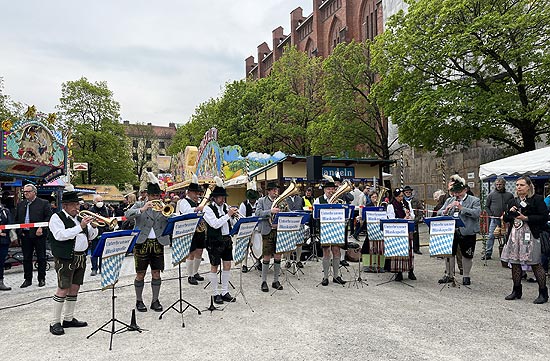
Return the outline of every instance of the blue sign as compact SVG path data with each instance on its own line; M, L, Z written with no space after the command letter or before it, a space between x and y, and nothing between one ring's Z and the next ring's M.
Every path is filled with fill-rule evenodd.
M353 167L322 167L322 174L324 175L333 176L337 174L338 174L342 177L347 178L354 178L355 176L355 168Z

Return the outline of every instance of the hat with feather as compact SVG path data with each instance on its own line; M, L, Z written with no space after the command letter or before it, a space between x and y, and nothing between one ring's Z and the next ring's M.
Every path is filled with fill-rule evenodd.
M456 174L452 176L451 175L451 180L452 184L450 188L451 193L452 192L456 192L456 193L460 192L466 188L466 183L465 179L461 177L457 174Z
M322 187L324 188L331 187L336 187L333 177L332 177L328 175L323 175L323 177L327 182L324 183Z
M161 189L160 188L160 184L157 176L156 176L151 172L147 172L148 183L147 184L147 194L154 195L158 195L162 193Z
M194 174L193 173L191 182L188 187L188 191L200 192L203 190L199 185L199 183L197 175Z
M257 186L255 181L251 181L247 183L246 199L253 200L257 200L259 197L259 193L257 190Z
M216 185L213 190L211 194L212 197L223 196L228 196L228 195L225 188L224 187L223 181L220 177L216 176L215 175L214 180Z

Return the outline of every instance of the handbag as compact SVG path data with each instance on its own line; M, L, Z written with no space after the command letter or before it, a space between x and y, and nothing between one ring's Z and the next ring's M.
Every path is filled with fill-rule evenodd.
M541 247L541 254L548 256L550 256L550 232L547 227L542 231L541 231L539 239L540 239Z

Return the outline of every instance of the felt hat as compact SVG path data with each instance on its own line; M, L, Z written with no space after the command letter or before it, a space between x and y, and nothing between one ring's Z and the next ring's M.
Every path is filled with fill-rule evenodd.
M273 189L280 188L278 184L275 182L268 182L266 188L268 191Z
M78 196L78 192L74 191L70 191L68 192L64 192L62 196L62 202L65 203L78 203L83 200L83 199Z

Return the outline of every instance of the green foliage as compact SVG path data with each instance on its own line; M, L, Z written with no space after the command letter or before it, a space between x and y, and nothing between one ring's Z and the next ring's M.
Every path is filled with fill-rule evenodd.
M3 91L4 85L2 76L0 78L0 123L6 119L10 119L14 121L22 117L23 111L23 104L12 100L9 95L5 94Z
M129 138L125 135L123 127L119 120L119 114L120 104L113 99L113 94L108 88L106 82L91 83L84 77L78 80L63 83L59 109L59 126L68 131L74 143L73 156L75 162L88 162L89 168L87 173L83 172L73 179L76 183L91 184L118 184L128 182L135 183L137 179L133 173L132 159L129 153Z
M378 38L373 52L375 65L384 79L374 87L374 94L382 100L386 112L399 127L400 140L414 146L422 146L426 149L440 151L468 145L474 140L484 139L520 152L535 149L535 143L550 131L549 103L550 87L550 1L512 0L411 0L408 14L399 13L387 23L385 32Z

